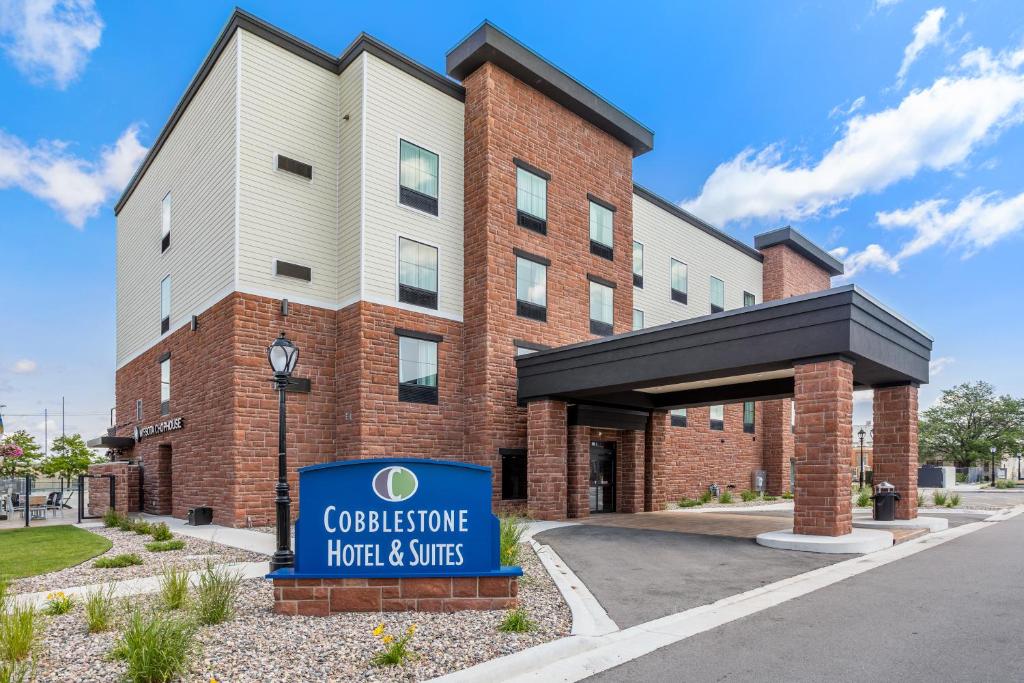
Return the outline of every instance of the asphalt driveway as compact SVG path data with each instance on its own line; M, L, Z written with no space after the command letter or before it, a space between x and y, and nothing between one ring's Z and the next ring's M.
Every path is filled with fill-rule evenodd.
M551 546L582 580L618 625L624 628L705 604L852 557L848 555L829 555L770 549L757 545L752 538L762 531L785 528L792 523L780 515L738 515L731 513L647 513L639 515L595 516L589 523L552 529L538 534L535 540Z

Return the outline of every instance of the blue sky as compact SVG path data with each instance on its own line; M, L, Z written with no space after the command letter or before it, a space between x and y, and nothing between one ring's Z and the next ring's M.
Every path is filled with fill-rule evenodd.
M1013 1L958 2L898 0L652 3L451 2L431 3L246 2L243 8L336 55L362 30L441 72L446 51L486 17L656 131L655 150L635 161L635 179L748 242L756 232L789 223L846 259L852 279L935 336L933 383L922 389L922 405L933 403L940 390L962 381L986 378L1004 392L1024 395L1024 368L1014 355L1024 329L1021 276L1024 218L1024 7ZM0 285L4 341L0 348L0 401L8 430L25 427L41 436L43 408L57 412L67 396L67 429L93 436L105 426L114 395L114 204L131 170L154 139L231 12L227 1L127 3L83 0L0 0ZM870 416L869 402L857 401L858 420ZM51 435L60 429L59 416L50 421Z

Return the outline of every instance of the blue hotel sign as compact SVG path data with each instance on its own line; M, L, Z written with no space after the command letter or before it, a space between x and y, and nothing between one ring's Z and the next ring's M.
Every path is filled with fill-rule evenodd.
M386 578L505 575L514 577L522 573L519 567L499 567L499 521L491 511L491 468L462 463L406 458L342 461L299 469L299 512L295 534L295 567L270 574L277 578L377 577Z

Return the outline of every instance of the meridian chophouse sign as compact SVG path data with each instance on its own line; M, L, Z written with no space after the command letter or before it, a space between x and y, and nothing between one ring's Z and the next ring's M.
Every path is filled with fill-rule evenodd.
M136 442L140 442L143 438L171 431L182 429L184 425L183 417L176 417L144 427L140 427L136 426L134 430L134 438Z

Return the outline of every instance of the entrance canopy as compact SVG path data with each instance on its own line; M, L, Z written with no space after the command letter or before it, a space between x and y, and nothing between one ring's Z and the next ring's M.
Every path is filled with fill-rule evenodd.
M517 357L519 399L524 402L548 398L583 404L611 406L639 410L666 409L791 397L794 392L794 367L802 362L841 357L853 362L854 388L927 383L932 338L852 284L815 293L719 313Z

